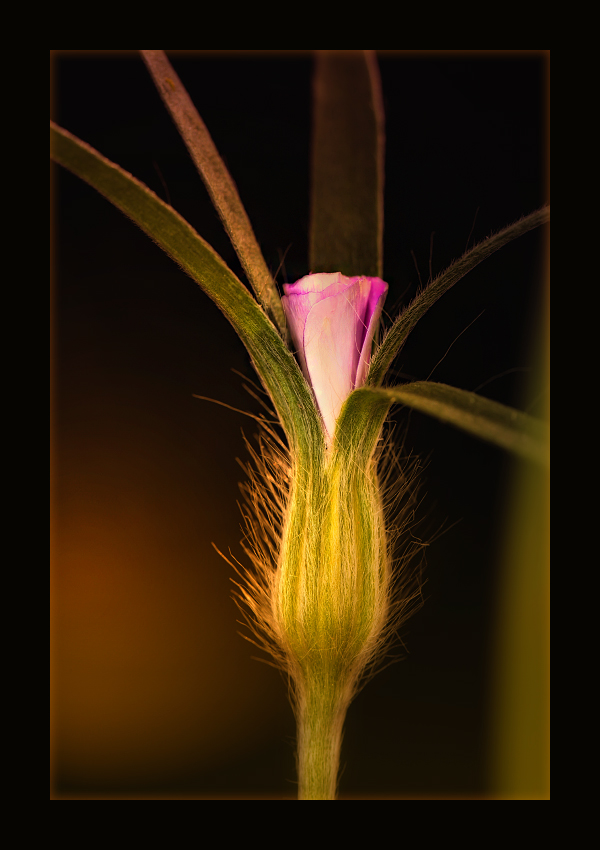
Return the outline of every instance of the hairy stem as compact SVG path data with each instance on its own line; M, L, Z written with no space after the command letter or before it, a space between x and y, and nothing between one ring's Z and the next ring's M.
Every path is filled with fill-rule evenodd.
M343 725L348 705L348 701L335 678L329 677L316 677L318 681L310 683L298 701L297 710L298 736L298 760L299 800L336 800L336 795Z

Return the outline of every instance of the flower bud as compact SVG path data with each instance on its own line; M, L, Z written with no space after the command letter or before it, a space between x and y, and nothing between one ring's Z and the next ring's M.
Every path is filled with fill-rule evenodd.
M346 453L336 453L319 469L296 469L283 535L273 603L274 621L294 679L301 690L305 682L329 681L343 703L350 700L355 683L377 649L389 612L390 567L381 495L374 466L370 464L367 470L349 461Z
M350 392L364 383L370 358L372 341L389 286L379 278L361 277L348 278L339 273L320 273L307 275L291 285L284 285L283 305L290 331L304 375L313 388L330 442L335 429L335 423L344 402Z

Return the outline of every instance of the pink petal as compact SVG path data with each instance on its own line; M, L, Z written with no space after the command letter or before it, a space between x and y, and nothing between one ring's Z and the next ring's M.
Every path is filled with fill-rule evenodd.
M353 388L356 371L360 360L362 339L365 331L363 318L367 297L363 286L358 282L345 287L344 291L323 299L312 308L305 324L303 346L309 376L329 437L333 435L337 418L344 402Z
M312 387L329 436L333 436L336 421L342 406L350 392L364 383L369 362L372 341L376 325L381 313L388 286L382 279L360 276L348 278L339 273L319 273L305 276L293 284L285 284L282 302L293 342L304 374Z
M293 284L283 284L285 294L282 298L282 303L290 332L305 377L310 380L304 350L304 332L307 317L314 305L318 303L324 298L342 293L348 287L348 279L338 273L321 273L308 275L300 279Z
M371 284L366 314L368 323L365 330L365 335L362 344L360 358L355 377L354 388L358 388L364 384L366 377L370 360L373 337L382 312L383 306L388 290L388 285L382 280L378 278L370 278Z
M285 295L303 295L307 293L317 293L322 292L334 284L341 284L345 287L344 281L348 280L339 273L318 273L307 275L297 281L293 284L283 284Z

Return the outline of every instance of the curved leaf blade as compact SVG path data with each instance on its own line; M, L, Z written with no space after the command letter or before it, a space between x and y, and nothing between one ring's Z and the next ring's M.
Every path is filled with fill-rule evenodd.
M363 387L350 393L345 402L336 423L334 438L334 451L348 463L357 464L361 469L365 469L372 458L383 425L394 400L384 392Z
M340 272L346 275L382 276L383 236L383 180L384 134L383 102L377 61L374 51L324 51L317 51L313 92L313 122L309 256L310 270L316 272Z
M505 449L526 459L547 467L549 466L549 427L545 423L519 411L471 392L435 382L417 382L390 388L374 388L364 387L354 392L352 396L363 394L388 400L390 404L397 402L427 414Z
M92 186L137 224L155 242L201 287L228 319L246 347L256 369L272 399L290 443L291 452L301 453L324 446L323 428L309 388L292 354L286 347L276 329L246 288L219 256L174 209L160 199L145 185L76 137L51 122L51 155L53 159Z
M388 331L381 344L374 353L366 382L370 386L380 386L386 373L411 331L419 320L438 299L473 268L500 248L527 232L550 221L550 208L546 206L522 218L475 246L452 264L425 288L399 316Z
M283 339L287 338L286 322L277 288L270 274L234 181L228 171L200 115L164 52L160 50L141 50L140 52L161 97L184 141L234 247L246 274L263 308L276 324Z

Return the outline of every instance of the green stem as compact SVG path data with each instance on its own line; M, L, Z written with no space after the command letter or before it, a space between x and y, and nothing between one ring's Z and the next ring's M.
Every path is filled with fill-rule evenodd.
M325 678L317 677L317 681L309 684L298 700L297 709L298 737L298 760L299 800L336 800L336 795L343 725L349 701L346 697L347 690L336 682L333 675Z

